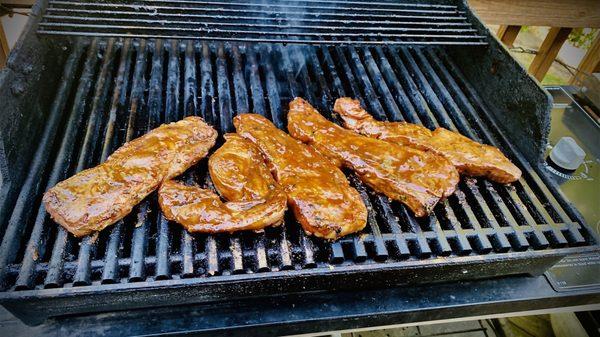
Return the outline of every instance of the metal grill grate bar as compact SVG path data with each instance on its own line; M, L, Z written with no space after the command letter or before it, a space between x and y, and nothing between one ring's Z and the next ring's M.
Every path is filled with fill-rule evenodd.
M386 4L372 4L365 2L346 3L337 1L309 2L301 4L278 1L267 3L259 1L239 2L217 1L164 1L142 0L131 3L124 3L114 0L106 2L88 2L51 0L39 28L38 33L56 35L130 37L147 38L153 37L229 41L329 44L448 44L483 45L488 43L468 21L466 13L451 5L405 4L392 3Z
M107 98L112 80L112 74L111 70L115 56L114 39L110 39L107 44L104 56L101 70L98 76L98 82L93 96L92 109L92 116L98 116L98 118L104 118L103 111L104 105ZM77 272L75 273L73 284L76 286L90 284L90 260L92 251L95 247L95 237L89 235L81 242L79 251ZM102 153L100 161L104 161L114 150L112 147L114 132L114 118L109 118L102 146ZM84 149L91 145L86 144L87 136L91 131L95 134L100 134L100 126L103 124L98 120L91 120L91 116L83 145ZM91 163L89 161L80 161L77 166L76 172L83 170ZM93 147L90 152L94 153Z

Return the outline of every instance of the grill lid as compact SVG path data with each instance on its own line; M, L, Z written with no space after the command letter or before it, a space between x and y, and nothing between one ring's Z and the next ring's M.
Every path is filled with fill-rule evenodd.
M454 5L441 4L355 1L333 1L325 0L299 1L284 0L278 1L234 1L142 0L127 2L116 0L99 1L51 0L37 31L42 34L153 38L172 38L231 41L328 44L412 44L457 45L486 45L485 37L479 34L468 20L466 13Z

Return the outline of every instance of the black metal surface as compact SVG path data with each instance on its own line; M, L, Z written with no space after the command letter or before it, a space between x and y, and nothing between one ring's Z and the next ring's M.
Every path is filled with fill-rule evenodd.
M558 308L565 310L593 310L593 304L597 309L600 302L600 294L596 292L555 293L543 276L531 277L518 276L484 280L395 287L374 290L346 291L280 296L256 299L225 301L207 304L135 310L56 318L28 331L28 336L152 336L164 334L171 336L283 336L368 328L405 324L413 324L438 320L480 318L485 315L514 314L534 310L538 313Z
M267 2L259 0L247 1L225 0L215 1L165 0L140 0L123 2L118 0L100 1L50 0L38 31L42 34L142 38L164 38L281 43L354 44L382 44L487 45L485 36L480 35L467 18L465 11L456 5L405 1L401 3L393 1L342 1L322 0L302 1L284 0Z
M216 236L190 235L178 225L164 220L152 194L122 221L95 236L77 240L50 220L39 200L40 192L34 193L35 213L15 208L4 232L0 253L1 303L23 320L33 324L55 315L199 302L311 290L344 289L484 277L521 273L540 274L564 255L593 249L594 239L554 189L548 187L502 132L487 108L459 70L446 48L370 47L334 47L228 44L193 41L109 39L77 40L69 50L61 86L57 88L54 113L64 114L68 121L59 129L53 151L36 153L51 159L46 176L42 177L48 187L82 169L95 165L126 140L140 135L161 123L177 120L186 115L201 115L222 133L233 130L231 119L236 114L252 111L272 119L277 126L285 129L287 104L294 96L303 96L328 116L335 98L346 95L356 97L380 119L405 120L430 127L443 126L500 148L525 172L522 179L508 187L480 179L463 179L456 194L437 206L432 217L417 219L403 206L369 190L350 174L350 181L357 187L370 211L368 227L361 233L330 243L305 236L290 213L282 227L267 229L264 234L246 233ZM203 162L183 176L211 188ZM21 195L31 196L30 185L23 185ZM40 179L39 172L30 171L31 179ZM74 105L61 106L64 97Z

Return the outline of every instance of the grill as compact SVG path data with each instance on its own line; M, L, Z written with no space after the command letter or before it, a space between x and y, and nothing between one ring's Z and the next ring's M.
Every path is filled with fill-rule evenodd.
M124 26L110 15L136 22L146 9L128 14L134 4L51 2L38 31L45 34L69 34L73 24L83 21L104 22L98 29L78 33L113 37L41 39L57 50L59 69L48 106L25 177L13 199L6 198L10 213L1 229L0 263L1 303L25 322L35 324L50 316L121 309L200 302L294 292L379 287L387 285L489 277L521 273L540 274L565 255L596 249L596 241L577 213L530 159L537 150L518 147L508 126L491 104L499 99L480 87L473 72L492 74L503 66L494 63L509 58L489 37L482 41L486 46L445 46L434 36L402 47L408 40L396 35L395 43L377 44L386 40L382 37L356 44L327 35L314 44L255 43L252 33L210 33L187 40L193 22L184 21L182 30L152 30L152 39L136 38L154 24L154 20L128 38L122 38ZM81 170L98 164L123 143L163 123L198 114L222 133L233 131L232 116L251 111L268 117L280 128L285 129L288 102L297 95L305 98L330 119L334 100L342 96L355 96L380 120L404 120L433 128L439 125L500 148L524 171L523 178L508 187L482 179L463 178L456 193L436 207L431 217L417 219L402 205L370 191L350 172L347 177L360 193L370 213L366 230L333 243L307 237L290 213L281 227L267 229L264 233L240 233L232 235L190 235L178 225L164 220L153 193L119 223L93 236L77 240L50 220L39 200L45 189ZM298 8L287 0L274 8L257 6L246 14L249 5L230 2L152 1L161 4L159 16L171 13L179 17L181 8L200 8L207 13L222 5L238 18L209 25L237 25L255 14L264 15L283 8ZM376 3L396 13L436 11L435 15L473 19L465 7L439 5ZM546 95L511 62L507 72L519 84L520 97L538 100L529 105L532 115L538 108L547 113ZM184 179L211 188L205 160L184 174ZM333 1L309 1L309 18L324 20ZM263 42L313 42L309 36L268 34L258 39ZM488 85L499 92L513 89L488 78ZM529 126L526 146L537 137L535 126ZM338 2L347 8L365 5L360 2ZM465 60L462 53L484 56ZM289 25L289 20L272 20L278 25ZM310 21L310 28L301 31L321 31ZM187 38L169 39L177 31ZM380 19L361 14L362 21ZM472 24L478 35L482 27ZM488 72L487 63L496 66Z

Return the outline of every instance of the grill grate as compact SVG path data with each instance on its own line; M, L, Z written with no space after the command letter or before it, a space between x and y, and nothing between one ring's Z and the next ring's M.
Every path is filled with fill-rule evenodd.
M295 1L287 0L266 2L258 0L240 1L141 0L128 2L116 0L99 1L51 0L37 31L44 34L152 38L171 38L232 41L335 44L435 44L486 45L485 37L479 34L468 20L465 12L454 5L384 2L315 0L311 1Z
M295 272L297 276L340 270L358 273L373 267L397 270L428 265L453 265L522 259L527 262L499 268L490 263L473 276L454 273L431 276L435 279L452 279L532 271L526 266L534 262L532 258L568 254L570 247L593 245L593 240L555 190L551 191L502 133L472 86L467 82L443 47L412 48L391 46L297 46L229 44L194 41L96 38L77 40L68 57L42 141L34 159L48 156L53 163L30 172L3 235L0 251L0 276L5 297L21 293L42 294L55 287L67 292L80 288L99 292L113 284L142 288L167 282L228 281L233 274L267 280ZM48 187L80 170L97 164L127 139L135 138L162 123L177 120L186 115L201 115L222 133L233 131L232 116L249 111L264 115L285 130L287 103L295 96L304 97L325 114L329 113L337 96L355 96L380 119L403 120L431 127L442 126L498 147L523 169L524 177L509 187L479 179L462 179L457 193L435 207L434 215L417 220L405 207L369 190L351 173L349 177L369 208L368 227L361 233L330 243L305 236L291 214L287 215L283 226L260 233L209 236L189 234L178 225L164 220L153 193L124 220L94 236L76 239L50 220L40 202L43 185ZM185 174L183 179L211 188L205 160ZM409 276L392 282L417 282Z

